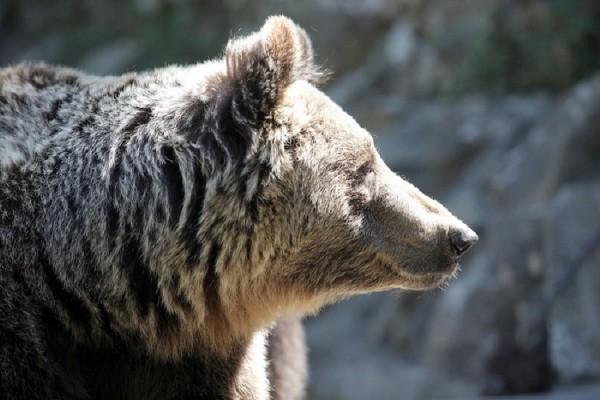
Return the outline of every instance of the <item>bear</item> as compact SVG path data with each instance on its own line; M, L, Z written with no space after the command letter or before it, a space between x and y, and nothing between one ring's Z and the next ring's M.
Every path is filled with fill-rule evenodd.
M477 234L437 202L389 169L378 155L371 136L318 88L327 74L314 62L313 48L306 32L285 16L270 17L257 33L230 40L222 58L189 66L173 66L142 73L98 77L68 68L26 63L0 70L0 386L3 399L301 399L306 375L299 318L352 295L393 289L420 290L434 289L456 274L460 257L477 242Z

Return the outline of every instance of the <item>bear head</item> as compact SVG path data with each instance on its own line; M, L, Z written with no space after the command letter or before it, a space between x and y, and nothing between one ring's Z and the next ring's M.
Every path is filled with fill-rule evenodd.
M259 32L229 42L224 59L210 77L206 95L211 106L205 121L191 136L202 143L213 172L204 200L204 228L210 237L210 231L218 230L218 246L207 246L203 257L212 269L204 277L204 295L217 310L229 309L229 322L237 320L242 326L252 320L263 325L285 314L308 314L324 305L354 294L393 289L423 290L438 287L457 272L459 258L479 239L474 232L437 202L391 171L377 153L371 135L316 87L325 75L314 63L312 46L305 32L285 17L271 17Z

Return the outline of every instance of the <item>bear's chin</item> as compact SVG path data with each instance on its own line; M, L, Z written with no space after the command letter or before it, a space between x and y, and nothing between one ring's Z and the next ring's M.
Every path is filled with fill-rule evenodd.
M421 274L409 274L403 273L402 280L403 278L402 289L418 291L433 289L444 286L449 279L456 278L458 272L460 268L458 263L454 263L449 266L440 269L439 272L429 272Z

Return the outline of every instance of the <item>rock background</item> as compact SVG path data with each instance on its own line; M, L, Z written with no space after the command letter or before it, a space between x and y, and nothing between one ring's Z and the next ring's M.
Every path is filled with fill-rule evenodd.
M66 64L102 74L208 59L220 55L228 37L256 30L268 14L284 13L303 25L313 38L319 61L333 70L334 78L324 89L376 137L377 146L388 164L473 226L481 236L480 244L464 259L462 274L445 288L427 293L387 293L355 298L326 309L318 317L307 320L312 376L309 398L317 400L466 398L548 391L547 398L600 398L600 145L600 42L600 5L594 0L315 0L285 3L273 0L228 0L204 2L187 0L55 0L5 0L0 3L0 66L27 60Z

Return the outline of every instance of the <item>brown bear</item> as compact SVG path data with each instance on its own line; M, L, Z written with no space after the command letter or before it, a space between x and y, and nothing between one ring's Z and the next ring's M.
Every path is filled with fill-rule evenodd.
M285 17L272 17L256 34L230 41L223 59L186 67L173 67L115 77L94 77L74 70L43 65L22 65L0 70L0 386L3 399L268 399L271 386L277 399L302 396L302 381L286 381L304 373L302 361L288 355L291 348L302 350L299 325L293 318L316 312L320 307L355 294L392 289L422 290L437 287L456 273L459 257L477 241L477 235L438 203L392 172L378 156L371 136L315 86L324 76L314 63L312 47L306 33ZM274 322L285 319L272 336L270 371L265 347Z

